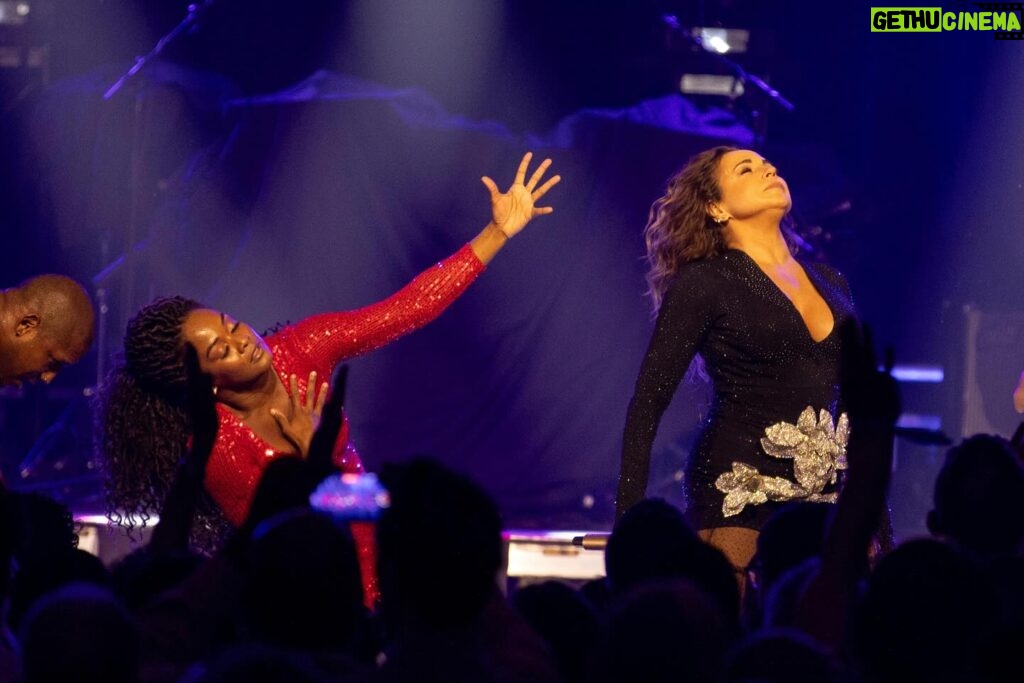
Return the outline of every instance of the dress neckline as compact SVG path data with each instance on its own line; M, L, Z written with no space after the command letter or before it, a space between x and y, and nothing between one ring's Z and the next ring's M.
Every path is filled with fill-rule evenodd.
M786 306L798 320L808 340L816 346L822 345L834 335L838 326L838 319L834 307L824 293L821 285L812 269L807 268L804 263L794 255L794 259L806 275L812 287L828 308L832 319L832 325L828 333L819 340L814 338L806 321L794 303L778 285L761 267L751 256L741 249L731 247L726 249L726 253L735 253L753 269L785 303Z
M264 453L267 457L282 455L294 455L284 451L280 451L273 446L261 436L241 418L237 415L225 405L221 403L216 403L215 405L220 415L234 423L236 427L246 431L249 437ZM286 392L290 395L290 389L289 384L284 376L275 364L272 364L272 368L284 387ZM275 355L279 350L275 348L271 350Z

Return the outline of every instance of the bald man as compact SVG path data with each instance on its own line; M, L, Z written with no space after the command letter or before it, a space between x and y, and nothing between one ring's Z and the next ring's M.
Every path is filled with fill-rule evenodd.
M95 315L92 303L86 291L80 284L68 277L57 275L42 275L27 280L17 287L0 291L0 385L20 385L24 382L40 381L50 383L62 367L75 363L83 357L92 343L95 323Z

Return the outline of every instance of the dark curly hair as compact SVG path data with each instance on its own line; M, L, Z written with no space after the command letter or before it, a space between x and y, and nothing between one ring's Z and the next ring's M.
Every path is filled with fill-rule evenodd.
M141 309L127 324L122 361L109 374L100 390L98 416L101 454L106 472L107 515L114 524L130 530L147 525L152 512L159 510L174 478L178 464L185 453L191 431L186 402L185 342L181 334L181 326L189 312L203 307L199 302L183 297L159 298ZM214 502L204 495L198 509L192 540L197 549L208 552L215 550L230 526Z

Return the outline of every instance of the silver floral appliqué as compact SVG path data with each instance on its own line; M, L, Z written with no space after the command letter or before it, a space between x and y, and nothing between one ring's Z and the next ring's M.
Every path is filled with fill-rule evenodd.
M780 422L767 427L760 445L769 456L793 460L794 481L785 478L761 475L755 467L741 462L733 462L731 472L724 473L717 478L715 485L725 496L722 509L724 518L736 515L747 505L757 505L769 501L785 501L800 499L812 502L835 502L838 493L822 493L825 486L836 483L837 472L847 468L846 450L849 434L849 420L844 412L835 423L829 411L821 409L816 418L814 408L808 406L801 414L795 424Z

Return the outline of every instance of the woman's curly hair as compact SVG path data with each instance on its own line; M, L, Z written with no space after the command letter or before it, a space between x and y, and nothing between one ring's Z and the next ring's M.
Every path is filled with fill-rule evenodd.
M186 451L191 430L186 402L185 342L181 333L182 324L190 312L202 307L197 301L181 297L160 298L140 310L127 324L122 361L109 374L100 390L98 415L101 453L106 473L107 515L113 523L130 531L146 524L153 512L160 510L180 462ZM200 504L193 532L193 543L206 552L214 550L228 528L226 521L214 502L205 495Z
M663 297L680 266L685 262L715 257L724 252L727 247L721 228L708 213L708 205L721 199L721 192L717 179L719 162L723 155L737 148L720 146L705 151L691 158L688 163L669 180L665 193L653 203L644 233L649 269L647 274L648 292L655 311L659 309Z
M658 311L663 297L681 265L685 262L713 258L721 255L728 248L723 231L723 226L715 222L708 213L709 205L721 199L721 190L717 178L720 159L727 153L738 148L727 146L718 146L697 154L669 180L665 193L653 203L644 232L649 268L646 278L654 312ZM782 224L783 234L792 251L794 246L791 222L787 215Z

